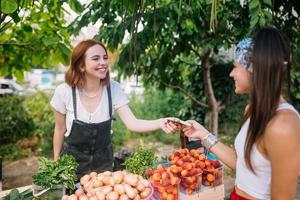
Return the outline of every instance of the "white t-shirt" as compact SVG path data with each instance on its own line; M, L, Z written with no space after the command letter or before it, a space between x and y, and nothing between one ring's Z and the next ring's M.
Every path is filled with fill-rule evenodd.
M72 92L72 87L65 83L63 83L56 88L53 96L50 103L53 108L57 111L61 113L66 115L66 128L67 130L65 134L66 137L69 136L73 120L74 120L74 114ZM105 121L110 118L109 113L108 95L107 91L107 87L105 86L99 105L93 113L86 111L81 102L78 89L76 86L76 101L77 119L84 122L89 123L97 123ZM119 83L115 81L111 80L110 83L112 101L112 105L113 111L129 103L127 96L124 93Z

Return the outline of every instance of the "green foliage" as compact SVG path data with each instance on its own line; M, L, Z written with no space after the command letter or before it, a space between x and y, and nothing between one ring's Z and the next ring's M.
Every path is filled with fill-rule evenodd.
M262 27L272 22L272 16L270 12L270 10L272 7L272 0L262 0L264 1L256 0L251 0L248 5L251 18L250 23L250 27L249 31L251 31L256 27Z
M0 156L4 157L7 160L12 160L23 157L40 154L49 156L52 155L52 149L54 125L54 116L49 102L50 102L51 95L43 92L39 92L25 96L6 96L0 98L0 113L1 111L0 119L2 122L0 125L0 135L1 139L0 152Z
M27 157L33 154L32 153L29 149L27 149L21 148L16 145L16 143L8 143L10 144L5 144L0 146L0 157L1 157L5 160L15 160L21 158Z
M204 72L201 60L203 56L208 50L213 50L209 60L211 65L214 66L223 62L219 54L220 49L226 50L234 43L246 35L250 24L249 17L249 10L245 7L241 7L237 1L219 1L217 6L218 20L218 25L213 34L210 29L210 17L212 2L204 0L198 0L193 2L187 1L148 1L144 2L136 1L133 3L136 7L135 11L131 12L127 4L119 1L102 2L98 1L93 1L74 28L78 30L83 26L87 25L87 19L94 19L93 23L98 20L107 25L101 27L96 38L104 41L112 51L119 48L121 51L118 61L114 67L118 70L120 76L140 75L142 81L145 87L149 87L153 85L157 88L162 89L169 88L176 92L181 92L184 96L184 100L188 102L190 106L176 115L185 118L193 118L204 123L205 117L210 110L208 104L208 98L206 95L203 74ZM221 94L221 100L217 99L222 104L224 99L228 98L228 93L219 92L224 90L228 90L232 84L223 84L224 80L230 82L227 72L229 68L219 68L215 74L223 74L222 81L212 75L213 85L216 91ZM122 42L126 31L131 33L128 43L123 44ZM121 16L121 20L114 20L117 16ZM137 31L138 23L143 26ZM109 9L115 12L104 12ZM215 85L220 85L220 88L216 88Z
M78 165L78 164L73 156L69 155L62 155L57 161L53 161L48 159L44 157L40 157L39 159L38 166L38 173L34 175L33 175L32 179L34 184L47 188L52 188L55 186L59 185L63 185L68 189L74 189L75 182L77 179L76 172Z
M1 123L0 124L0 146L7 144L15 144L20 139L29 137L33 135L35 126L33 120L24 107L24 96L10 95L12 96L8 96L0 97L0 114L1 112L0 119Z
M54 117L52 109L50 104L51 96L50 94L43 92L36 92L38 93L31 94L26 97L24 104L28 113L32 118L35 125L35 134L41 137L40 146L42 151L41 152L42 155L48 155L52 154L52 149L54 126Z
M157 160L157 158L152 150L144 148L139 148L135 151L134 155L126 160L125 161L126 170L132 173L138 174L146 178L145 170L154 168L153 167L153 165Z
M1 1L1 7L0 5L1 11L2 12L6 14L10 14L17 10L18 6L17 2L15 1L17 0L8 0L4 1Z
M67 28L68 24L64 18L67 13L63 5L69 5L71 9L76 12L80 12L84 9L78 0L66 0L60 1L52 0L48 1L42 0L38 1L28 0L7 0L1 1L0 20L0 75L4 76L11 75L15 75L19 80L23 80L23 71L30 71L32 67L47 68L52 67L60 63L67 65L69 61L70 48L71 46L70 41L71 31Z

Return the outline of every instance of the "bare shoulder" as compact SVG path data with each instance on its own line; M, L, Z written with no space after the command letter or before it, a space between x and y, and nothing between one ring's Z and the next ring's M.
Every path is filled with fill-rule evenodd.
M296 142L300 144L300 119L296 113L294 111L285 109L284 110L280 110L276 112L276 114L266 127L265 134L264 136L266 140L270 145L273 142L277 143L277 142L283 145L289 144L290 141Z

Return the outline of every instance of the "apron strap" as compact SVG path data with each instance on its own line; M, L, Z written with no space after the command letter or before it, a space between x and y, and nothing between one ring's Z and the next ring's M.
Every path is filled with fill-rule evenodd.
M74 85L72 88L72 92L73 102L74 115L75 121L77 119L77 115L76 104L76 89Z
M108 84L107 87L108 99L109 109L109 113L111 120L112 118L112 102L111 91L110 84Z

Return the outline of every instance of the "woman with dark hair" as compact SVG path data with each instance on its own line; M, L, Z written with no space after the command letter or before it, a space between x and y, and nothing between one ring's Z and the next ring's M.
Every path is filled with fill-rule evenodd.
M282 90L286 89L283 84L289 73L289 68L290 50L288 44L278 30L274 28L269 27L260 29L254 36L253 39L248 38L243 40L237 45L236 56L234 62L234 67L230 74L235 82L235 92L238 94L249 94L249 103L246 107L239 132L235 140L234 148L229 147L218 141L215 136L201 125L195 121L189 121L193 126L184 128L185 135L201 139L204 146L219 157L220 160L229 167L236 170L236 179L235 186L231 194L231 199L278 199L280 200L295 199L297 180L300 167L300 115L286 100L282 95Z
M55 123L55 127L53 140L54 156L54 160L57 160L61 153L73 155L79 164L77 174L79 178L83 175L93 171L100 172L113 169L113 151L111 137L111 123L113 109L117 112L121 119L128 129L134 132L148 132L161 129L167 133L170 133L176 130L175 123L169 122L168 118L163 118L155 120L142 120L135 117L128 105L128 100L121 88L120 84L115 81L110 80L108 62L108 54L106 48L103 43L95 40L88 40L80 42L74 49L71 58L71 64L65 75L65 82L57 87L51 101L51 105L54 109Z

